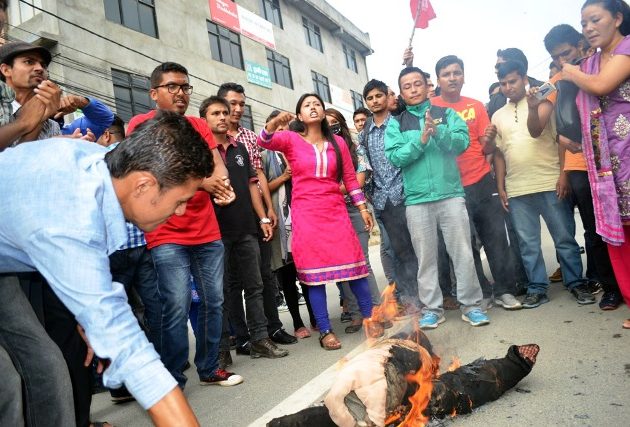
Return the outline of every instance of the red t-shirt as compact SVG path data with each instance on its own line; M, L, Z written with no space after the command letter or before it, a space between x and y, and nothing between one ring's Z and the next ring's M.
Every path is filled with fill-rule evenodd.
M483 151L483 147L478 138L484 135L485 129L491 123L485 108L482 103L471 98L463 97L456 103L447 103L441 96L431 98L431 103L436 106L449 107L456 111L461 118L465 121L468 127L469 131L470 144L466 151L457 157L457 162L460 170L462 185L466 186L474 184L480 181L491 169Z
M196 245L215 241L221 239L219 227L209 195L205 190L199 190L187 204L185 214L181 216L172 215L166 223L160 225L155 231L145 233L148 249L164 244ZM185 116L208 144L211 149L215 149L217 145L209 128L204 120L195 117ZM131 134L139 124L154 117L157 111L153 111L135 116L129 122L127 134Z

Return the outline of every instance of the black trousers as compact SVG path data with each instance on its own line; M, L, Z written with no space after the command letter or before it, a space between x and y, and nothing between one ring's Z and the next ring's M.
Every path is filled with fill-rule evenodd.
M594 265L596 275L601 283L604 291L611 292L609 291L620 292L610 260L608 252L607 245L596 231L594 211L592 200L592 196L587 172L583 171L569 171L568 174L569 183L572 190L574 200L578 208L585 232L585 238L587 255L590 255Z
M59 348L65 360L70 376L77 427L87 427L90 423L90 409L92 397L92 391L94 380L91 367L85 367L84 363L87 352L87 346L77 331L77 323L73 315L62 303L42 276L38 273L28 273L19 275L22 288L27 291L27 295L34 305L34 311L42 316L44 328L51 339Z
M305 326L301 318L299 310L298 291L296 283L297 279L297 271L293 262L283 265L283 266L275 271L278 281L281 285L284 294L285 300L292 318L294 330L298 329Z

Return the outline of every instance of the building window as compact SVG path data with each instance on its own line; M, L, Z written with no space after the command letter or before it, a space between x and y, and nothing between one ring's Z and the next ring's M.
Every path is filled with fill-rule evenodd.
M244 107L242 117L241 115L240 125L245 128L254 131L253 117L251 107L250 105L245 105Z
M347 68L355 72L356 73L358 73L358 70L356 58L356 53L355 51L344 44L343 46L343 50L345 58Z
M305 34L306 43L313 48L323 52L320 29L319 27L305 17L302 17L303 26Z
M157 27L155 13L155 7L154 0L104 0L105 12L107 20L117 23L129 28L143 33L152 37L158 38Z
M358 108L364 107L362 95L352 90L350 90L354 108L355 112Z
M279 0L260 0L263 17L268 21L282 29L283 28L282 21L282 17L279 2Z
M243 61L240 38L240 35L216 24L209 21L207 21L207 26L211 50L211 54L213 59L240 69L244 69Z
M9 21L12 26L17 26L29 20L41 12L40 10L34 7L42 8L42 0L22 0L20 1L13 1L12 7L8 7ZM4 27L8 27L6 22ZM3 3L7 4L10 2L5 2ZM6 36L2 38L6 38Z
M331 98L330 89L329 85L328 78L314 71L311 71L313 84L315 92L326 102L331 103Z
M276 52L266 48L268 67L270 71L272 81L283 86L293 89L292 77L289 60L288 58Z
M116 110L117 113L126 123L135 115L147 112L152 109L151 100L149 95L150 85L150 79L147 77L133 74L118 70L112 69L112 76Z

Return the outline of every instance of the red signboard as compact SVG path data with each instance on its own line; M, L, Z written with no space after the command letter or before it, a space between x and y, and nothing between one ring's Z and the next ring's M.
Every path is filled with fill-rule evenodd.
M210 13L212 21L213 21L240 34L240 26L237 7L236 3L231 0L209 0Z

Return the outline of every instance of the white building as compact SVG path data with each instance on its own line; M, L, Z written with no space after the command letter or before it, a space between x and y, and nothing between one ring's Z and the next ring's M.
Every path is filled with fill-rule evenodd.
M132 116L154 107L148 96L150 72L161 62L171 61L180 63L188 69L194 89L188 114L197 115L200 101L215 93L221 83L232 81L242 84L246 90L249 118L244 124L259 130L273 108L294 112L296 101L302 93L317 91L331 106L340 109L350 120L353 110L362 105L361 92L368 79L365 58L372 52L369 37L323 0L126 0L12 0L9 10L10 37L50 47L53 57L49 77L62 86L66 92L96 97L108 104L126 121Z

